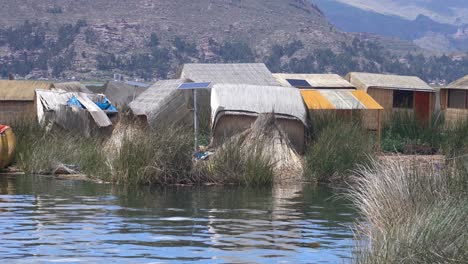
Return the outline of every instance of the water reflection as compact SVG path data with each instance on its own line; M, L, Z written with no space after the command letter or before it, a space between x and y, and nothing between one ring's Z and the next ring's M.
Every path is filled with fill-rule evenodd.
M95 262L111 259L116 262L127 263L184 263L189 262L216 263L341 263L349 255L353 244L350 226L354 219L354 212L341 201L330 199L331 193L325 189L299 185L270 189L229 188L215 187L191 188L182 187L166 188L128 188L84 182L57 180L52 178L25 176L0 176L0 258L19 263L54 262Z

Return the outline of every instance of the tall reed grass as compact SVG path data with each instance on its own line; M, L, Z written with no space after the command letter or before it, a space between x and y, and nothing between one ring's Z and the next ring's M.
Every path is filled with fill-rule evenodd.
M357 238L359 242L355 259L355 263L466 263L468 256L468 213L466 209L468 205L467 187L460 187L460 183L468 180L467 174L450 168L440 170L437 166L421 168L409 168L398 162L382 163L374 161L371 166L363 167L359 170L359 176L357 185L353 187L349 197L362 214L365 220L357 225Z
M357 166L367 164L375 149L375 141L373 135L362 126L358 115L356 114L354 119L348 119L332 113L326 114L319 114L312 117L311 131L312 131L305 157L306 164L305 169L305 174L308 179L320 182L343 181Z
M274 163L269 155L264 151L264 146L261 141L252 145L242 146L242 138L231 138L225 142L223 146L219 148L213 158L199 169L199 174L203 175L205 181L220 184L231 184L247 186L267 186L272 184L274 179Z
M190 128L179 127L168 127L156 130L147 129L146 131L135 134L124 136L121 147L112 163L113 171L112 176L112 180L117 183L130 184L158 184L163 185L185 183L193 183L190 177L192 166L193 142L193 134Z
M99 138L86 138L79 135L62 131L56 131L48 132L38 124L36 120L22 120L12 124L17 140L17 151L15 159L15 164L22 170L28 173L39 174L47 174L52 172L57 166L62 164L71 165L76 169L87 174L102 178L109 177L110 171L106 165L107 161L102 152L103 139Z

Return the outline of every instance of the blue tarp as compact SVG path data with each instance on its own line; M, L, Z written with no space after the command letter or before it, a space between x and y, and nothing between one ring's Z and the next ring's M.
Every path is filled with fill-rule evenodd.
M109 100L105 97L100 101L93 101L97 106L105 112L108 113L117 113L118 111L115 106L111 104ZM70 106L77 106L83 109L86 109L81 103L75 96L73 96L68 100L67 105Z
M95 102L95 104L103 110L108 113L114 113L118 112L115 106L111 104L107 98L105 97L100 101Z
M68 100L67 105L68 106L77 106L83 109L86 109L75 96L73 96Z

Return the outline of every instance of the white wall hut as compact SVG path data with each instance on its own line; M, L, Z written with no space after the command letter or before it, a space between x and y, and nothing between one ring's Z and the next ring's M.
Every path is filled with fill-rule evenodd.
M464 120L468 120L468 75L460 79L459 79L440 89L440 101L441 109L444 113L447 124L452 124Z
M144 117L150 126L155 127L176 124L181 122L185 122L189 123L193 121L192 107L193 109L192 95L191 91L178 89L179 86L184 83L182 80L161 80L152 85L152 86L142 93L133 101L129 105L130 108L133 114L140 117Z
M244 84L215 84L211 91L211 114L213 145L219 145L224 139L241 132L251 127L259 114L274 112L279 125L286 134L294 147L299 153L303 153L304 149L305 134L307 113L299 90L295 89L288 89L278 86L264 86Z
M393 111L406 111L413 112L418 119L424 122L428 122L435 107L435 102L436 98L434 89L425 82L416 76L408 76L366 73L352 72L345 77L350 83L354 85L360 90L364 90L384 108L384 121Z

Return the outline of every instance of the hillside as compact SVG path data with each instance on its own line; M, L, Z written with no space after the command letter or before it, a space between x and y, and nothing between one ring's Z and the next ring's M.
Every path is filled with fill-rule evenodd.
M99 55L114 54L123 55L129 59L132 54L150 52L152 48L148 44L151 38L151 33L155 33L159 41L156 46L167 46L170 53L175 41L188 48L186 61L195 58L208 61L217 59L220 47L227 42L244 43L261 55L267 53L269 48L276 43L288 43L298 39L305 44L305 50L309 51L319 47L338 47L341 42L346 41L346 35L334 29L327 21L316 7L305 0L269 0L265 1L249 0L82 0L11 0L0 3L0 27L4 32L0 37L0 56L4 57L2 63L16 63L10 58L4 59L13 53L16 60L20 61L25 52L20 39L14 39L15 35L29 35L32 43L26 52L30 59L44 53L44 47L50 47L50 43L65 40L63 45L47 55L48 63L58 60L67 60L60 64L67 64L70 59L74 60L73 65L65 65L65 70L80 72L86 77L93 77ZM36 75L52 74L53 67L48 66L48 73L36 69ZM23 24L29 19L29 25ZM12 28L17 31L8 32ZM54 56L58 54L64 58Z
M366 32L391 37L395 37L413 42L417 45L427 50L440 52L463 51L468 51L468 25L464 24L458 24L454 21L448 22L438 22L438 20L447 21L439 16L446 13L442 10L452 10L448 2L444 9L434 7L440 6L435 2L431 2L431 6L424 6L432 9L423 9L424 5L416 6L413 9L408 7L412 1L405 2L391 1L376 1L372 2L362 1L318 0L314 0L332 24L342 31L349 32ZM407 13L408 9L418 13L410 13L417 16L413 18ZM402 6L399 10L394 10L396 5ZM457 11L453 10L452 14L460 11L457 7ZM348 22L353 20L353 24ZM421 3L416 1L414 4Z
M437 22L446 24L459 25L468 24L468 1L464 0L333 0L339 2L356 7L363 10L372 11L379 14L399 16L408 20L415 20L419 15L423 15Z

